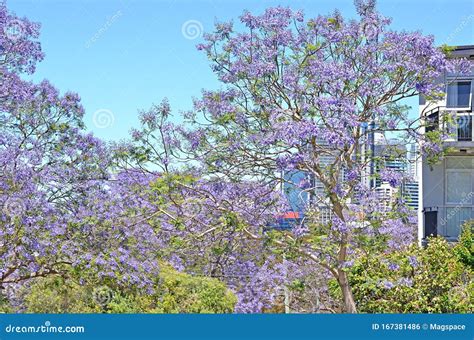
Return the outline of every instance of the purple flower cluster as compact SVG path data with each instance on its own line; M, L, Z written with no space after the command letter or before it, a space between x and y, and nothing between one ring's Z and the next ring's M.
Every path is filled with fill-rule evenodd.
M235 33L233 23L217 23L215 32L205 35L205 43L198 46L211 60L213 69L225 87L216 91L203 91L201 98L195 99L192 111L184 113L185 124L174 123L167 99L139 114L141 128L132 130L130 141L108 145L84 131L84 112L77 93L61 93L49 82L32 83L22 79L23 74L31 74L43 56L38 39L39 25L12 15L0 2L0 122L0 284L15 287L35 277L61 273L71 267L104 281L111 280L121 285L152 289L159 270L158 261L166 261L181 271L222 279L238 295L237 312L261 312L273 306L293 280L303 280L319 271L324 279L329 272L339 282L347 281L347 272L362 247L379 240L386 251L404 247L413 242L413 219L401 200L389 214L375 192L368 186L367 161L363 151L370 135L368 125L388 131L406 128L407 136L418 136L406 117L397 110L400 99L416 94L437 98L440 89L435 80L446 73L467 71L466 60L449 60L434 44L434 38L419 33L389 30L390 21L375 10L375 2L358 0L356 4L359 20L345 20L338 11L306 20L302 12L283 7L269 8L260 15L244 12L240 18L244 31ZM268 231L269 227L288 209L289 203L279 188L285 180L280 174L300 170L307 177L295 186L309 194L302 221L291 231ZM396 188L403 179L400 173L387 168L381 171L379 178ZM357 309L347 286L341 285L345 303L344 310L353 312ZM439 154L440 148L436 140L420 140L425 153ZM413 285L408 277L395 283L384 279L379 285L385 289ZM21 28L18 35L8 28L14 22ZM412 267L418 266L417 258L407 259ZM388 269L398 271L399 265L390 262ZM325 211L330 216L326 222L321 217Z

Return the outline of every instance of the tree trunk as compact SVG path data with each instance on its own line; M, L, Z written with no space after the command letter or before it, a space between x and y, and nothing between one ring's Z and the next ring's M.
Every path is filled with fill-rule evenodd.
M346 272L342 270L338 270L338 282L341 289L343 295L344 307L344 312L349 313L357 313L357 309L356 306L350 285L348 281L347 274Z
M290 299L289 290L287 286L285 284L284 289L284 300L285 314L289 314L291 313L290 308Z

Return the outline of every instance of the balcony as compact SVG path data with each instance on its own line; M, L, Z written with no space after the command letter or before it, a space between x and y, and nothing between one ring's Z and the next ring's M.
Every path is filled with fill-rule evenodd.
M472 115L470 114L463 114L465 115L457 116L456 119L456 140L461 142L462 141L472 141Z
M425 132L428 132L437 130L441 130L448 134L448 138L445 139L445 141L455 147L474 147L473 134L474 136L473 125L473 114L472 109L439 106L432 109L426 113L425 118L426 123L425 128Z

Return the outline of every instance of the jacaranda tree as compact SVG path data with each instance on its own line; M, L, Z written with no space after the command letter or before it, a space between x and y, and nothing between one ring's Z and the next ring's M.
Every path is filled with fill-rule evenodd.
M436 47L433 38L417 32L398 32L389 29L390 20L376 11L374 1L355 1L360 20L345 20L339 12L306 20L303 13L280 7L267 9L261 16L246 12L239 18L245 30L234 30L232 23L217 23L214 33L205 35L206 42L198 46L208 57L224 88L217 91L204 91L201 99L196 99L194 110L184 115L192 127L180 139L187 137L186 156L201 166L207 177L223 182L240 183L250 181L263 188L276 188L289 179L284 174L298 171L307 174L307 179L294 183L310 194L311 202L307 204L303 223L290 233L263 233L261 226L251 222L242 227L246 236L255 239L272 238L274 246L283 247L290 254L297 254L332 274L341 288L345 312L356 312L357 308L347 276L347 267L360 250L378 244L378 251L402 247L413 241L413 219L401 200L387 211L368 184L374 175L367 169L372 158L367 143L372 133L390 134L419 144L421 150L427 154L436 148L436 138L426 138L419 134L420 120L409 116L403 99L420 95L430 101L443 95L435 79L445 72L464 72L467 62L447 58L443 50ZM401 176L388 169L382 169L378 175L393 186L398 186ZM329 223L320 218L322 206L330 211Z
M156 263L148 251L154 252L153 232L131 226L134 221L110 218L124 212L123 205L113 200L117 190L110 179L108 150L103 142L84 132L83 111L78 94L68 93L61 95L47 80L37 84L21 79L23 73L30 74L35 71L35 63L43 58L38 38L39 25L17 17L7 11L5 4L1 2L0 7L0 122L0 247L0 288L10 287L38 277L70 273L71 268L92 272L101 277L113 277L122 283L138 283L145 285L150 282L147 278L155 273Z
M171 123L170 108L166 100L140 114L141 130L132 130L132 141L116 146L116 166L121 174L120 180L126 190L133 192L134 201L128 201L126 206L145 216L141 222L154 228L160 244L159 256L180 270L196 275L214 277L224 281L238 293L239 300L236 306L237 312L258 312L273 305L277 290L286 279L282 265L262 240L254 240L245 236L244 228L248 225L261 229L274 222L274 218L278 213L286 208L283 196L272 188L260 186L251 181L233 183L208 178L197 165L184 158L183 149L187 144L182 135L189 136L185 127Z
M306 20L303 13L280 7L267 9L261 16L246 12L239 18L244 29L234 30L232 23L219 23L198 48L207 54L223 88L205 92L180 120L172 119L167 100L140 114L141 128L132 131L132 140L110 146L84 131L83 114L78 95L71 93L60 94L49 82L31 83L21 78L34 72L35 64L43 58L38 39L39 26L8 12L4 3L0 4L0 255L0 288L21 284L27 290L32 279L57 274L84 286L108 285L126 297L127 286L134 296L156 293L160 259L187 274L219 278L237 294L236 312L260 312L284 305L286 311L297 305L300 310L358 311L347 271L365 256L404 250L413 240L413 215L400 198L390 206L379 200L370 183L377 178L397 187L402 177L389 169L371 170L374 159L368 144L375 133L404 138L406 143L417 142L424 154L438 157L442 133L419 135L422 120L410 117L404 99L422 94L428 102L443 96L435 80L445 72L463 72L468 64L458 59L447 59L446 50L435 48L432 36L389 30L390 20L376 11L374 1L356 1L358 20L344 20L339 12ZM273 229L276 219L291 208L280 187L294 186L309 197L302 206L304 218L288 231ZM333 306L328 287L336 281L343 308Z

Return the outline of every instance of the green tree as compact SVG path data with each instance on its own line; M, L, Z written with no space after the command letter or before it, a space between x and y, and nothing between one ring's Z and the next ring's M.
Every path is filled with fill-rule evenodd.
M460 261L471 268L471 270L474 270L474 235L473 231L474 227L474 221L467 221L463 227L457 244L454 249L454 250Z
M203 277L196 277L183 273L178 272L168 265L163 265L160 275L156 282L155 288L152 294L113 287L113 284L101 286L95 286L89 283L81 285L77 280L68 279L58 276L36 279L23 295L25 311L29 313L175 313L232 313L237 300L235 296L223 283L216 279Z
M348 270L351 284L354 289L354 295L358 308L361 312L374 313L461 313L474 311L474 292L473 271L456 257L454 248L443 238L431 238L426 249L413 244L409 249L386 254L381 254L363 257L355 263L353 267Z

